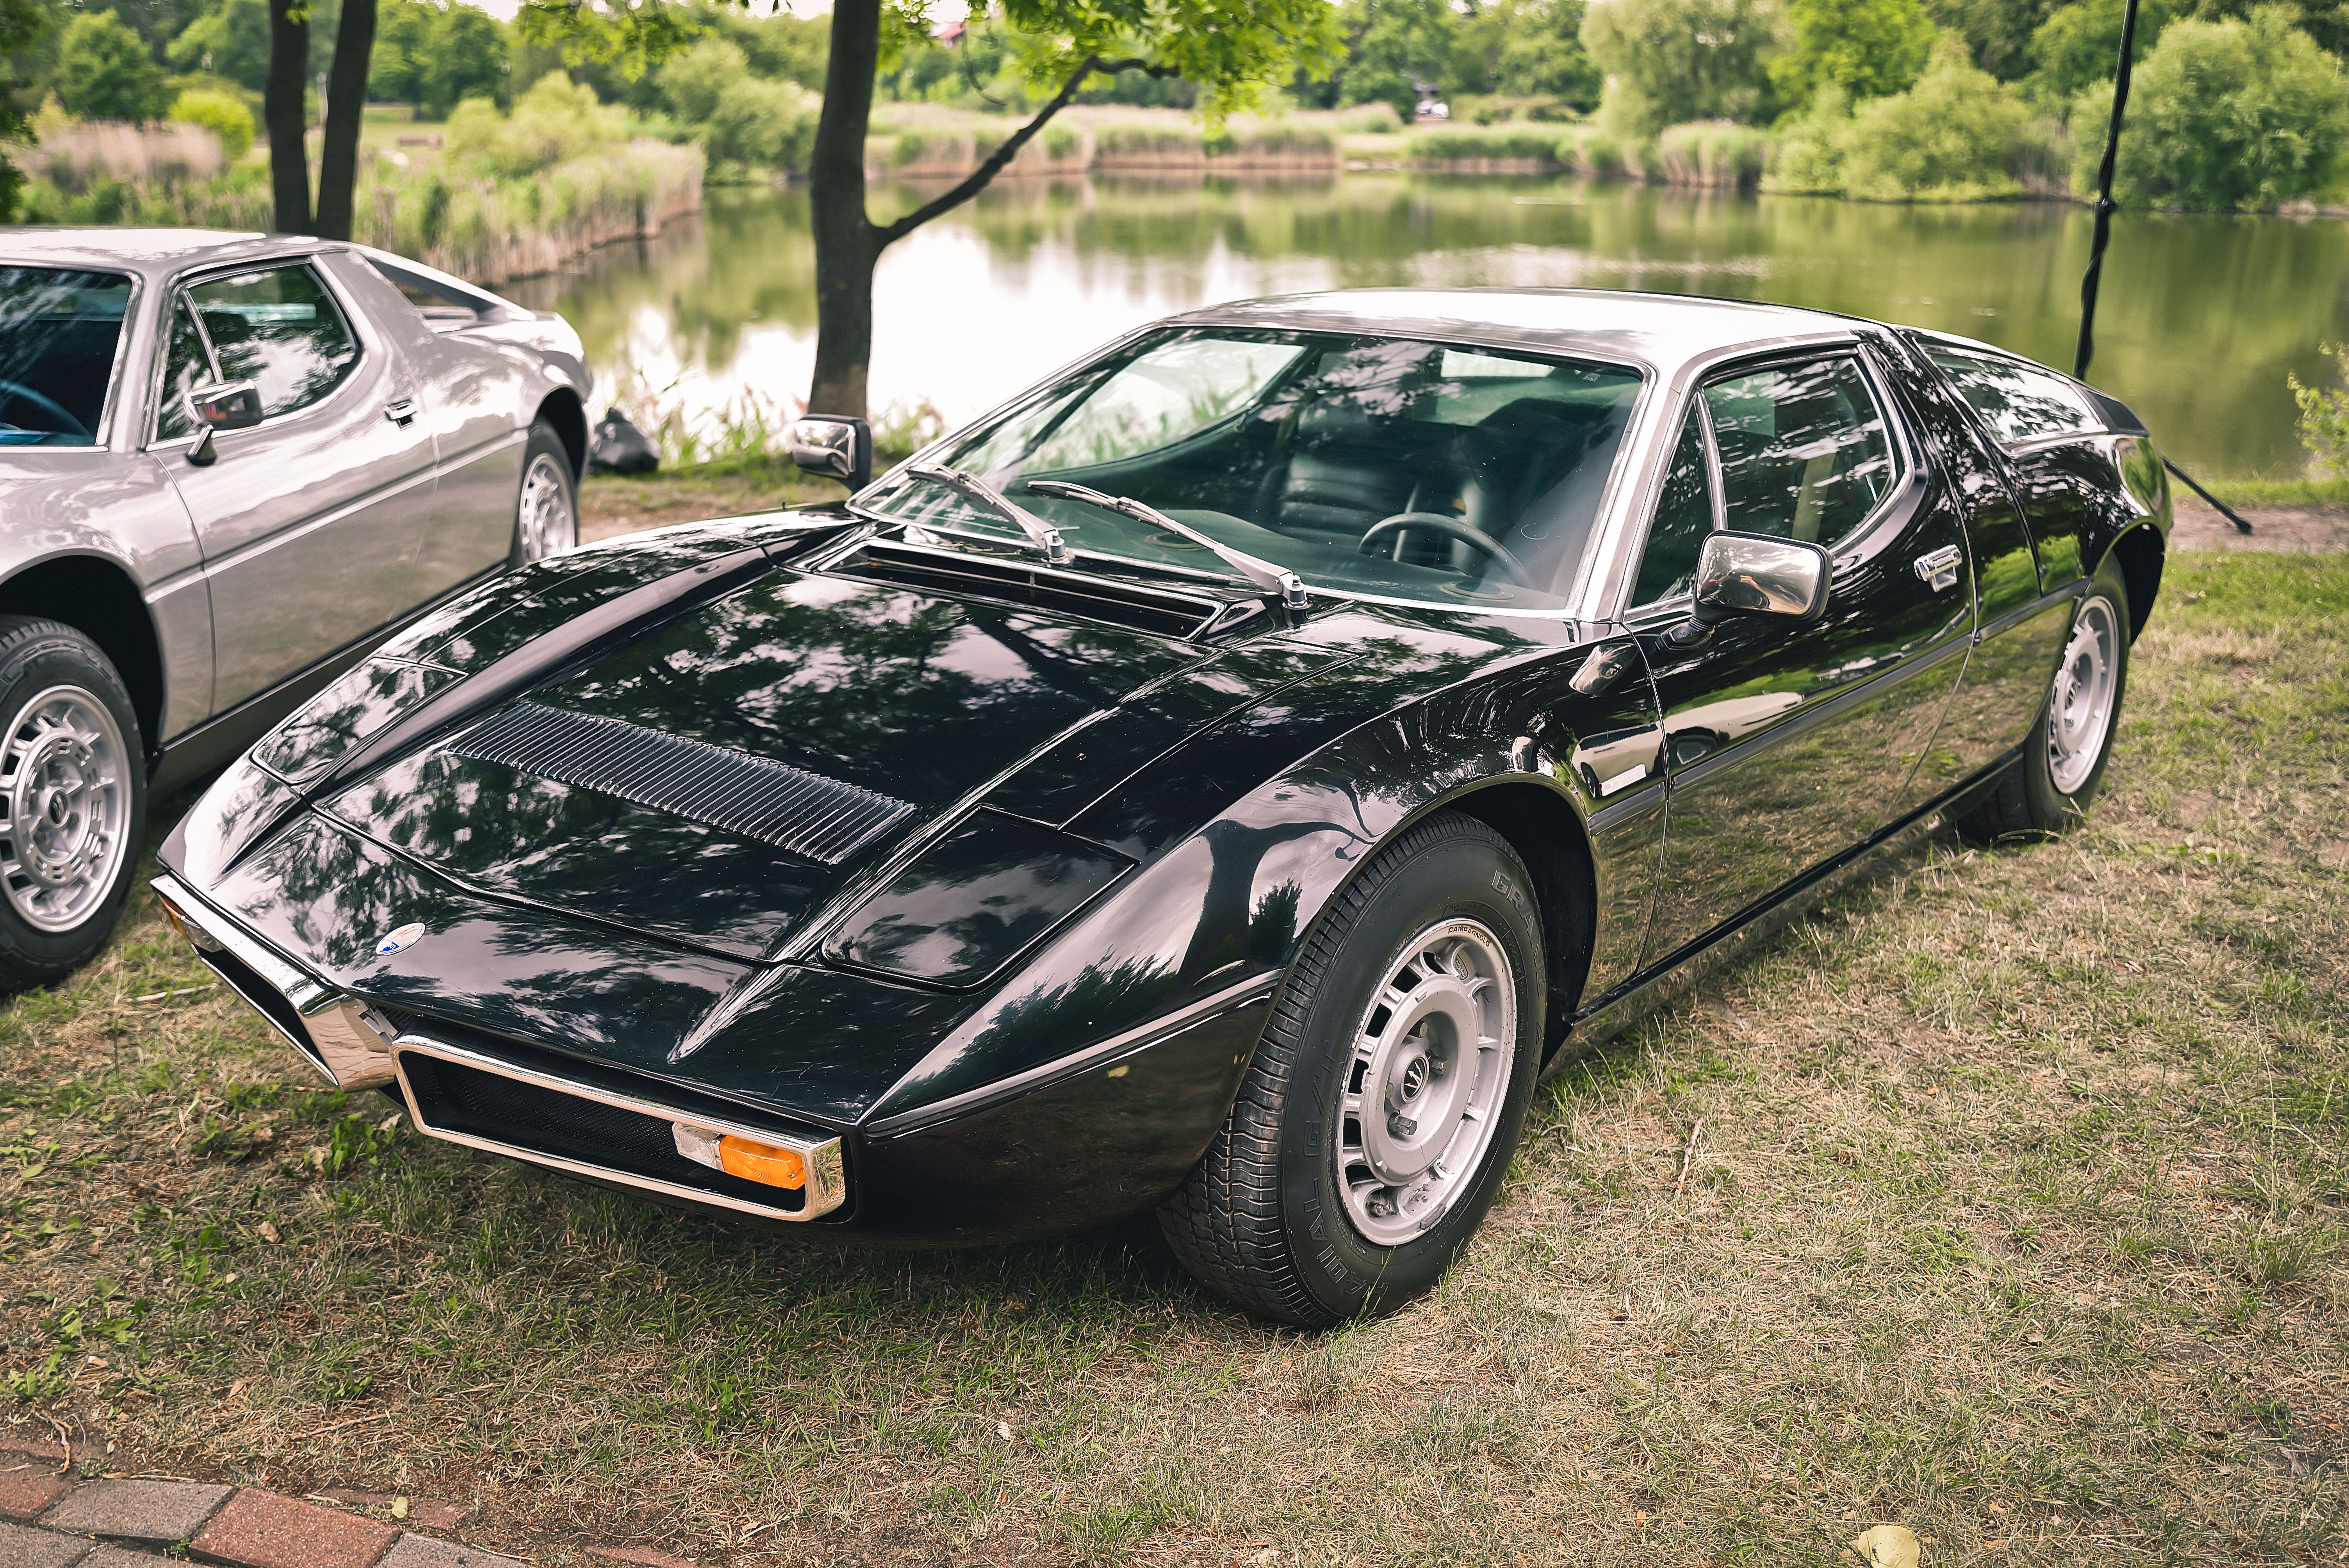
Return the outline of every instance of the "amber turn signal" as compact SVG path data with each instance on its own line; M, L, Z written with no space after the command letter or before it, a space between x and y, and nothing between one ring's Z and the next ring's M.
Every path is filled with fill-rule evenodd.
M169 924L181 938L192 943L193 939L180 910L167 899L159 899L159 903Z
M719 1168L736 1177L781 1188L796 1190L805 1187L807 1177L805 1162L801 1152L736 1135L728 1134L719 1140Z

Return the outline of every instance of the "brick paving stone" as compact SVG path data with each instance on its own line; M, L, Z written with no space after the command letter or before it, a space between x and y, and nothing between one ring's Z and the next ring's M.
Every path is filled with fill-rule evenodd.
M52 1534L43 1531L0 1523L0 1568L67 1568L90 1551L91 1542L79 1538Z
M692 1561L648 1549L604 1546L590 1546L585 1549L591 1555L613 1561L643 1565L643 1568L698 1568Z
M419 1528L443 1530L454 1528L471 1510L467 1506L409 1496L404 1522ZM326 1488L311 1495L313 1500L323 1500L365 1509L389 1508L400 1494L365 1492L339 1488Z
M525 1568L518 1560L462 1543L438 1540L405 1532L376 1568Z
M26 1459L12 1467L0 1456L0 1516L29 1521L53 1505L72 1485L70 1480L58 1472L55 1463Z
M188 1539L228 1498L233 1489L222 1484L148 1480L99 1480L78 1487L43 1516L41 1522L52 1530L168 1544Z
M336 1510L253 1489L241 1490L190 1542L191 1552L249 1568L369 1568L400 1532L390 1526Z

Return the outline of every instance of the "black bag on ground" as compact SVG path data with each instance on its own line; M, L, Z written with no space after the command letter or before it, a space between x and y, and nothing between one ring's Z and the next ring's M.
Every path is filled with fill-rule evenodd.
M591 473L643 474L657 470L659 460L657 448L645 434L615 407L595 427L590 448L588 467Z

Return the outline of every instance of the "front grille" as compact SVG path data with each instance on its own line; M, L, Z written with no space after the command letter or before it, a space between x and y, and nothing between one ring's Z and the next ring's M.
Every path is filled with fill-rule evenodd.
M1079 615L1185 641L1200 634L1224 606L1219 600L1094 579L961 552L937 551L873 542L827 571L834 574Z
M676 1152L672 1119L695 1120L691 1115L657 1116L586 1099L412 1050L401 1050L398 1061L423 1130L500 1147L502 1151L541 1155L625 1180L631 1177L732 1202L733 1205L797 1216L806 1207L805 1192L746 1181L688 1160Z
M551 780L594 790L770 844L822 864L837 864L912 812L911 804L780 763L613 719L584 716L525 701L492 717L448 746L454 756L504 765Z

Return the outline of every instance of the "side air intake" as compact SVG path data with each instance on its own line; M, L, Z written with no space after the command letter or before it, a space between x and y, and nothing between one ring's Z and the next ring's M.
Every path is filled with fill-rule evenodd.
M911 804L795 768L624 722L523 702L467 732L446 748L454 756L503 765L551 780L597 791L767 843L824 865L837 864L913 811Z

